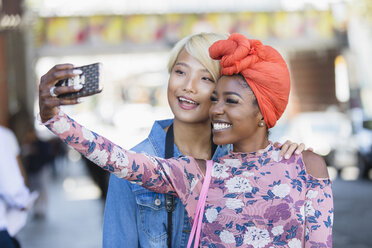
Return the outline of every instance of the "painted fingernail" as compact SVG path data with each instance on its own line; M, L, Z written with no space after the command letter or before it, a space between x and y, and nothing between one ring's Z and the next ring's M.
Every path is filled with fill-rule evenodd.
M79 90L83 88L83 85L81 84L75 84L74 87L75 90Z
M299 155L297 154L300 154L300 151L296 150L295 153L295 154Z
M281 155L279 158L279 160L280 162L283 158Z
M83 73L83 71L79 69L74 69L73 72L73 74L79 75Z
M290 157L289 153L288 155L287 153L285 156L285 159L289 159Z

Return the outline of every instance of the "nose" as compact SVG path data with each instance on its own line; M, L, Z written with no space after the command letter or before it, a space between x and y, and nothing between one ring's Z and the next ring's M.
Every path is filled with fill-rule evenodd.
M210 108L209 115L210 113L210 118L215 117L221 115L225 114L224 113L224 105L222 101L218 101L214 103L213 103Z
M198 92L197 91L197 87L199 82L197 77L196 77L192 75L190 75L190 76L186 78L186 80L184 84L184 88L183 90L187 92L194 93Z

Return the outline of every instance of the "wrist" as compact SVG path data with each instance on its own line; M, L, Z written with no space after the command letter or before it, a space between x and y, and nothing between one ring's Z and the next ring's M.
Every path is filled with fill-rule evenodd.
M47 113L43 112L45 113L40 112L38 116L39 118L39 122L40 120L41 124L44 124L55 117L56 116L57 116L60 110L59 107L54 110Z
M40 113L40 119L42 123L45 123L54 117L56 115L44 115Z

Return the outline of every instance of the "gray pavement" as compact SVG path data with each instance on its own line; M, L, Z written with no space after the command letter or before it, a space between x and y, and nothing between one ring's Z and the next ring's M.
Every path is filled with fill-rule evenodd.
M47 214L45 219L34 219L30 214L27 224L16 237L20 241L22 248L95 248L102 247L102 231L103 209L103 204L99 199L98 190L88 176L84 166L80 163L73 163L68 165L64 165L63 170L60 170L60 176L55 180L49 180L48 184L49 201Z
M91 193L94 188L91 181L87 179L85 169L81 166L74 165L67 168L68 173L58 180L49 182L49 206L48 215L45 220L35 220L31 218L26 226L17 236L21 243L23 248L63 248L67 247L72 248L97 248L102 246L102 231L103 203L98 199L79 199L77 192L84 194ZM372 181L345 181L337 178L333 183L335 212L334 243L334 248L372 248Z
M335 209L334 220L334 234L333 239L335 248L372 248L372 181L352 181L334 180L333 184L334 202Z

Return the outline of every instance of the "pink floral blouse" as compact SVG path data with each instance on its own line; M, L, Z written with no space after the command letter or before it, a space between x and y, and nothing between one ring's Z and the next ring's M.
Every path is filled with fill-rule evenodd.
M297 248L302 247L332 247L333 203L331 180L314 178L306 172L305 166L301 155L293 156L288 160L279 161L279 150L270 145L266 149L253 153L231 153L214 161L210 186L206 203L201 236L201 247L251 247L260 248L283 247ZM104 169L109 171L117 176L134 182L153 191L161 193L170 193L179 197L185 205L192 223L194 217L199 194L201 190L204 177L195 160L191 157L184 156L177 158L165 159L132 152L124 149L95 133L88 130L61 112L44 124L67 144L78 151Z

